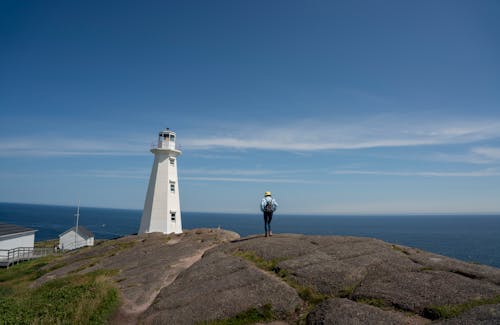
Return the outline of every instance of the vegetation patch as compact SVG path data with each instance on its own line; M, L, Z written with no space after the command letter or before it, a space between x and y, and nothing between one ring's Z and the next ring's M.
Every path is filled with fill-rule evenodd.
M136 243L133 241L124 241L122 242L117 242L115 246L121 249L121 250L128 249L134 247Z
M356 298L356 302L367 304L372 306L380 308L389 306L388 305L387 303L384 299L378 298L373 298L361 297L357 299Z
M101 324L106 322L109 316L118 306L118 293L110 278L115 275L117 271L103 270L97 271L82 275L73 275L47 282L39 287L33 289L28 287L31 282L47 271L41 270L48 262L48 257L22 263L7 269L0 270L0 324Z
M49 272L49 270L44 268L51 261L57 258L56 256L48 256L22 262L14 265L8 268L0 269L0 286L13 285L19 287L27 284L36 279Z
M47 273L48 273L57 269L64 267L68 265L68 263L64 262L59 262L57 263L52 263L48 265L47 266L47 267L43 269L47 271Z
M406 250L401 247L396 245L392 245L392 247L391 245L392 249L400 252L406 255L410 255L410 253L406 251Z
M227 319L201 323L201 324L214 325L236 325L253 324L259 322L268 322L277 319L274 313L270 304L267 304L259 308L252 308L233 317Z
M354 291L357 286L357 284L353 284L355 285L347 286L345 287L340 290L338 294L340 298L350 298L354 292Z
M328 296L324 295L309 287L302 286L295 283L293 284L289 282L288 282L290 285L296 289L300 297L305 301L313 305L319 304L320 303L328 298Z
M284 259L280 259L266 260L258 256L255 252L251 251L241 251L239 250L234 253L234 255L245 259L251 262L259 268L268 271L270 271L274 272L277 267L277 264L281 261L286 260Z
M483 305L492 304L496 304L500 303L500 295L495 297L486 299L477 299L466 302L462 304L451 305L433 306L425 308L423 312L423 316L432 320L452 318L457 316L475 307Z
M132 241L112 241L110 244L111 249L106 252L102 255L96 257L109 257L114 256L119 252L129 249L135 246L136 242Z
M259 268L274 273L278 276L290 286L295 289L300 297L305 301L310 304L315 305L323 301L329 297L318 292L312 288L304 286L298 283L292 278L289 275L288 271L284 269L281 269L278 265L279 262L286 260L285 258L279 259L266 260L258 256L252 251L236 251L233 255L241 257L251 262Z
M102 240L97 244L93 247L85 247L81 248L71 251L70 256L78 254L72 261L72 263L89 259L97 260L101 258L111 257L122 251L132 248L136 245L136 241L112 240ZM86 254L91 252L91 254Z
M107 247L114 249L127 249L132 247L135 246L136 242L135 240L126 239L118 238L119 239L115 239L103 240L101 241L93 247L98 247L102 248ZM145 239L144 239L140 241L145 241Z
M54 248L55 245L59 245L59 239L50 239L52 240L41 241L35 242L34 245L35 248Z

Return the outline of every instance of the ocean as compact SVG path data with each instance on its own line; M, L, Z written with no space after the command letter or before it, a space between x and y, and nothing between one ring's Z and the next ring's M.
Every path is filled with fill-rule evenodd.
M397 215L384 216L380 215L348 216L344 215L320 216L290 215L277 213L273 218L272 225L274 233L297 233L315 235L342 235L372 237L393 243L409 246L471 262L500 267L500 215ZM74 226L76 207L5 203L0 203L0 222L10 223L37 229L36 241L58 238L59 234ZM134 210L80 207L80 224L95 232L95 239L110 239L137 232L142 210ZM242 236L264 232L261 213L247 214L186 212L182 213L183 229L207 227L219 227L237 232Z

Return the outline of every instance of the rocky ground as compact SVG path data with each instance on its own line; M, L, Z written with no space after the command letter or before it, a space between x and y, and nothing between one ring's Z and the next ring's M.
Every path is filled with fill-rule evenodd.
M35 281L33 285L37 286L51 279L58 278L70 274L90 272L99 269L119 270L119 274L115 276L116 284L120 292L122 304L110 323L119 324L132 324L137 322L137 318L149 307L162 288L170 285L182 271L186 269L199 260L205 251L222 243L239 238L238 234L233 232L214 229L200 229L186 232L180 235L166 235L155 233L138 236L129 236L114 240L105 241L93 247L89 247L72 252L64 256L53 263L46 266L47 269L56 268Z
M336 324L500 324L500 269L468 263L407 247L386 243L377 239L333 236L309 236L286 234L270 237L256 236L241 238L234 232L211 229L200 229L186 232L181 235L169 235L153 234L125 237L71 253L56 262L63 265L46 265L55 269L37 280L35 285L71 273L83 273L102 268L120 270L115 278L123 303L111 321L115 323L174 324L194 324L208 321L242 319L257 315L255 322L281 324L285 323Z

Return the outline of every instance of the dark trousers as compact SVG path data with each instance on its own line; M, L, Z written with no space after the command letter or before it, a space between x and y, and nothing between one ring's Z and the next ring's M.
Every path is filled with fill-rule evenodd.
M266 236L271 230L271 222L273 214L273 212L264 212L264 214L265 230Z

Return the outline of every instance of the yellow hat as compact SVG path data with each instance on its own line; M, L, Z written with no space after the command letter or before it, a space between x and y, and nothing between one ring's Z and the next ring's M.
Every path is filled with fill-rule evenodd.
M271 192L267 191L266 191L264 195L267 196L271 196Z

